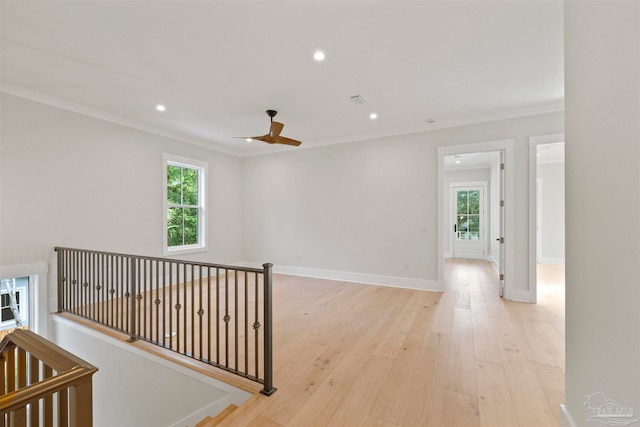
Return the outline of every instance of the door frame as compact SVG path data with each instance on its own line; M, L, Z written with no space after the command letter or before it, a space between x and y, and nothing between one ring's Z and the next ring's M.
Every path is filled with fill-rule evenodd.
M437 191L438 214L437 247L437 277L439 290L444 291L444 245L445 233L444 226L445 222L444 213L444 192L449 190L444 188L444 158L450 155L500 151L504 152L505 178L504 198L505 202L504 212L504 264L503 268L504 274L504 286L505 290L504 297L508 299L518 299L514 291L514 274L515 270L513 253L514 253L514 188L514 149L515 141L512 139L457 145L437 147L438 162Z
M529 287L531 294L531 301L537 303L537 250L538 246L537 231L537 215L538 211L537 200L537 147L541 145L565 142L565 136L563 132L559 134L553 134L530 137L529 140Z
M456 223L453 219L457 217L457 205L454 199L453 194L457 188L479 188L482 190L480 202L481 213L480 214L480 230L482 250L482 254L480 259L487 260L487 245L488 241L485 234L487 229L486 198L487 200L487 181L477 181L473 182L450 182L450 220L452 225ZM455 238L450 229L450 240L451 256L455 259Z

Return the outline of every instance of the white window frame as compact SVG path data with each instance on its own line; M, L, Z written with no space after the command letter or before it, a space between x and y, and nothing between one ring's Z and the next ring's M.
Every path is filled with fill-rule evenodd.
M29 326L30 322L29 313L30 312L29 308L31 303L31 299L29 293L29 285L31 278L27 276L21 276L14 279L20 279L27 278L27 283L22 285L18 285L15 289L16 294L19 294L21 299L19 309L22 326ZM0 330L4 330L14 328L16 327L16 323L15 319L2 321L0 317ZM8 295L9 293L1 283L0 286L0 295ZM4 280L13 280L13 278L8 279L1 279Z
M203 252L207 250L206 234L207 226L207 217L206 182L208 174L208 163L175 155L164 153L163 156L163 256L170 256L190 253ZM167 214L169 206L167 198L168 194L167 183L167 170L169 165L189 168L198 170L198 243L191 245L187 245L168 247Z

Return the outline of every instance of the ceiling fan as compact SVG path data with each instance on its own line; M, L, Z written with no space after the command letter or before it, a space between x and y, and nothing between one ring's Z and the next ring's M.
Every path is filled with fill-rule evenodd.
M302 142L300 141L285 137L280 135L280 134L285 124L273 121L273 117L277 114L277 110L267 110L266 113L270 117L271 121L270 129L268 134L262 136L244 137L234 137L237 138L242 138L262 141L271 144L282 144L295 146L299 146Z

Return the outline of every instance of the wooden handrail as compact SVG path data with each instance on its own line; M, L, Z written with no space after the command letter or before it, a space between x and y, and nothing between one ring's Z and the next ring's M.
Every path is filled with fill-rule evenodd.
M82 367L96 371L98 369L83 360L29 330L17 329L5 336L0 344L0 354L12 347L18 347L26 350L33 356L40 360L58 372L64 372L69 371L78 367Z
M44 399L43 421L46 426L53 425L53 410L51 405L52 397L58 394L58 407L59 425L68 426L88 427L93 424L92 415L92 376L99 369L32 332L28 330L17 329L5 336L0 344L0 358L4 363L0 372L3 382L1 389L10 391L0 396L0 424L4 425L5 420L15 418L9 425L24 425L28 414L33 425L37 425L40 414L37 402ZM40 381L39 368L42 362L44 378ZM4 380L5 374L8 381L5 388ZM32 382L27 385L28 380Z
M262 273L264 269L249 267L245 267L237 265L233 265L210 263L202 262L159 257L147 256L110 252L80 249L57 246L53 248L56 252L63 251L69 251L81 253L92 254L115 256L128 258L132 258L144 260L163 261L173 261L188 265L208 267L229 270L236 270L257 273Z
M0 413L10 412L22 408L28 404L36 401L43 397L66 389L77 385L97 371L97 368L90 369L83 367L78 367L66 372L62 373L21 389L0 396Z

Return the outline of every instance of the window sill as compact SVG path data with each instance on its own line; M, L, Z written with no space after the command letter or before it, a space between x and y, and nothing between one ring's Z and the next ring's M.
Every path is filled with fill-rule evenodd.
M196 247L189 247L172 249L164 247L163 252L163 256L177 256L185 254L207 252L207 247L198 246Z

